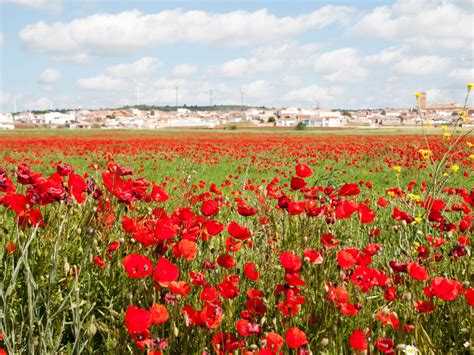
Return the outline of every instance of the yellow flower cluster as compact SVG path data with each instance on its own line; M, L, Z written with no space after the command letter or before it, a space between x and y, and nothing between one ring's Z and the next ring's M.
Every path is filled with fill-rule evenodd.
M459 166L457 165L453 165L452 167L451 165L451 170L455 173L459 170Z
M449 133L445 133L447 132L443 133L443 136L444 140L449 141L451 138L451 134Z
M432 153L432 151L428 149L419 149L418 151L422 156L425 160L428 160L430 157Z
M392 168L396 173L400 173L401 171L402 170L400 166L395 166Z
M417 201L417 202L421 200L421 196L416 194L408 194L407 197L412 200Z

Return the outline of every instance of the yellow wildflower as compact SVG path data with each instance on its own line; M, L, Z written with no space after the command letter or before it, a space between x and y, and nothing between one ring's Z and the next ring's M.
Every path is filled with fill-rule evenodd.
M394 166L393 169L396 173L400 173L401 171L401 167L399 166Z
M417 92L416 91L415 96L417 99L421 97L423 95L419 92Z
M391 191L387 191L387 195L392 198L395 198L396 196L395 192Z
M411 199L416 201L420 201L421 197L420 195L412 194L408 194L407 197Z
M470 154L469 157L470 159L474 160L474 154Z
M467 141L467 144L469 148L473 147L474 145L474 144L469 141Z
M447 131L449 129L448 126L445 125L441 125L440 127L443 131Z
M449 133L443 133L444 140L449 141L451 138L451 134Z
M422 156L425 160L428 160L430 157L432 153L432 151L428 149L419 149L419 151L418 151Z
M451 165L451 170L455 173L459 170L459 166L457 165L453 165L452 167Z
M468 90L469 91L474 87L474 83L469 83L466 85Z

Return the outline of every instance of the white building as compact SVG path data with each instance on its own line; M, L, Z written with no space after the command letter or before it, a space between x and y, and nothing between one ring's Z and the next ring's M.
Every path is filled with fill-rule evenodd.
M71 114L65 114L58 112L50 112L43 115L42 114L41 122L46 125L65 125L69 123L71 123L75 121L75 116Z
M199 118L187 117L188 118L178 119L168 119L168 127L195 127L214 128L218 123L217 121L207 120L203 120Z
M14 124L14 120L12 114L10 113L0 113L0 130L3 129L13 129L15 128Z

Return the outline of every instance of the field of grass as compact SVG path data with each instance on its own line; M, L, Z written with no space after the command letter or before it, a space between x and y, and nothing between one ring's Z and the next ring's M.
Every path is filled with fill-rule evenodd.
M9 353L192 354L212 353L287 354L403 353L415 347L422 354L469 354L472 349L472 328L474 297L471 246L474 215L473 140L466 130L449 137L434 128L426 132L398 130L244 130L88 131L48 130L0 132L0 347Z

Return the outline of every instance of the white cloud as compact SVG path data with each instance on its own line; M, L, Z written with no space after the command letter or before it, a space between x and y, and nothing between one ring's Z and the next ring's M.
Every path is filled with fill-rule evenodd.
M12 111L13 109L13 95L7 92L0 90L0 106L1 112L8 111Z
M57 61L76 64L82 64L80 65L87 64L89 61L89 57L87 54L81 53L77 53L73 54L70 54L58 55L51 57L52 60Z
M103 75L99 75L97 76L78 80L78 86L83 89L89 90L100 91L119 91L123 90L127 88L127 82L122 79L113 78Z
M357 49L353 48L343 48L324 53L318 56L315 59L313 63L313 70L323 76L326 80L334 82L356 82L366 77L368 73L366 68L363 65Z
M292 90L285 94L283 98L284 100L293 104L308 103L314 104L318 101L322 103L323 105L327 105L335 102L336 99L343 93L343 89L339 87L323 87L316 85L311 85L293 90Z
M172 76L179 77L187 77L197 73L198 69L197 65L191 64L180 64L173 67L172 72Z
M469 83L474 81L474 68L470 67L471 68L460 68L462 67L454 69L447 75L451 78L452 78L461 83Z
M244 104L250 102L255 99L266 98L270 97L271 92L273 89L270 84L267 80L258 80L251 82L242 86L242 91L244 95Z
M408 75L423 75L440 74L447 70L449 66L450 62L449 58L445 58L437 56L419 56L421 57L405 58L403 59L394 66L395 71L401 74Z
M348 30L348 35L359 36L376 37L395 42L410 44L419 50L425 50L434 51L446 49L458 49L472 46L474 35L472 24L474 20L474 16L471 5L470 10L461 7L459 3L441 0L400 0L391 6L381 6L376 8L360 20Z
M406 46L400 46L396 47L392 47L386 48L382 50L375 54L364 57L364 61L368 64L390 64L399 61L403 58L404 54L406 51Z
M350 7L336 6L325 6L308 14L296 16L277 17L264 9L252 12L239 10L225 13L210 13L202 11L189 11L185 12L180 9L165 11L154 14L144 14L137 10L127 11L116 14L97 14L66 23L60 22L49 24L42 21L27 26L21 30L20 37L26 47L33 51L58 53L75 52L94 54L129 54L134 51L145 50L167 43L188 43L227 46L246 46L275 40L296 35L312 29L319 29L334 23L347 24L352 11Z
M59 71L55 69L47 68L41 74L39 80L41 84L52 84L56 82L60 79L61 75Z
M286 71L293 70L307 69L308 64L315 55L317 51L322 45L315 43L302 44L295 42L285 42L277 44L261 46L254 49L248 58L238 58L225 62L218 67L218 71L221 76L225 78L254 78L260 75L268 73L273 73L284 68Z
M107 75L112 77L119 78L128 78L149 76L152 73L161 65L157 58L149 57L144 57L132 63L128 64L120 64L107 67L105 71Z
M62 8L62 1L60 0L1 0L0 2L3 3L14 4L35 9L40 10L45 10L55 12L59 12Z

